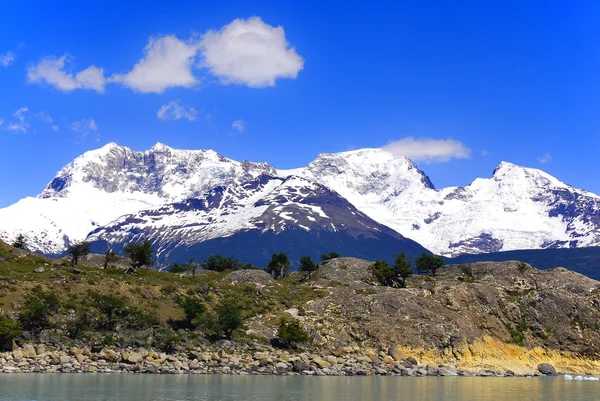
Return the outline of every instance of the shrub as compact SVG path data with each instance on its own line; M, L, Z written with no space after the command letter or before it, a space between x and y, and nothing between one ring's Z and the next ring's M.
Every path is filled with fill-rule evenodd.
M192 328L194 327L193 321L205 312L206 309L204 304L196 298L192 297L176 296L175 299L176 304L180 306L183 310L185 317L185 322L187 327Z
M75 242L70 245L67 252L71 257L71 263L73 267L77 266L80 258L87 256L90 253L91 243L83 241L85 242Z
M341 255L335 252L332 252L328 253L324 253L320 255L320 258L322 262L337 258L341 257Z
M60 309L60 301L58 297L55 293L48 291L44 291L41 286L38 285L32 289L30 294L25 297L24 307L19 314L19 320L23 328L36 334L50 326L49 317Z
M120 316L124 315L124 311L126 307L126 302L123 298L110 294L103 294L93 291L89 291L89 304L106 317L106 321L102 326L109 330L114 330L117 322Z
M23 234L19 234L12 243L11 246L18 249L27 250L26 242L26 238Z
M314 261L309 257L311 256L303 256L300 258L300 262L298 270L302 272L308 273L309 278L311 277L312 273L318 269L318 265L314 263Z
M264 270L268 273L271 274L274 279L280 278L284 278L287 274L287 272L291 264L287 256L283 251L278 254L273 254L271 260L268 264L267 268Z
M370 268L372 274L379 284L386 286L391 286L394 278L395 278L396 274L393 269L389 266L387 262L383 260L375 262Z
M0 315L0 346L5 343L21 336L22 332L21 326L19 322L15 321L4 315Z
M419 272L424 273L431 273L432 276L435 276L437 271L444 266L444 260L442 256L435 255L431 255L426 253L424 253L416 259L416 266Z
M238 260L234 258L224 257L219 254L214 254L216 255L211 255L201 264L204 269L214 271L220 271L218 272L229 270L257 269L257 267L249 263L243 263Z
M147 312L139 308L135 307L128 307L126 311L126 316L124 322L127 327L131 329L137 330L141 330L146 329L158 324L159 320L157 315L152 312Z
M216 307L214 313L202 316L194 321L195 326L201 326L213 335L222 336L230 340L235 330L237 330L243 327L243 321L240 308L234 305L230 302L225 302L221 301Z
M169 328L160 328L154 331L154 338L153 345L154 347L167 353L171 353L175 351L178 345L183 341L183 337L178 333Z
M305 343L309 341L310 337L309 335L302 326L300 321L296 318L289 319L282 317L278 328L277 333L279 339L281 343L287 346L293 346L300 343Z
M517 270L518 269L520 273L523 273L532 267L528 264L523 262L519 262L517 266Z
M124 254L131 260L131 265L132 271L136 269L143 266L152 266L152 256L154 251L151 243L148 239L144 239L139 243L130 243L126 244L123 250Z

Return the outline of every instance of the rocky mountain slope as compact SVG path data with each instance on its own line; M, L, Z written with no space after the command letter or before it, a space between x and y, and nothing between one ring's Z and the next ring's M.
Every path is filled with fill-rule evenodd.
M429 178L407 158L395 156L381 149L364 149L334 154L322 154L305 167L292 170L278 170L266 163L236 162L209 150L178 150L159 144L141 153L112 143L97 150L87 152L63 168L38 197L24 199L0 211L0 239L10 241L21 233L27 236L32 250L47 254L58 254L64 251L71 240L84 240L88 234L113 222L118 225L125 217L139 213L172 213L175 204L197 203L219 188L238 188L262 175L285 178L289 176L301 177L319 184L337 193L363 214L436 253L451 256L467 253L484 253L523 249L570 248L600 245L600 196L571 187L542 171L502 162L490 178L474 180L469 186L436 189ZM231 227L232 217L228 217L229 224L214 219L215 227L209 230L203 221L203 233L228 232L226 237L193 233L195 238L230 243L235 231ZM292 221L272 208L275 225L292 226ZM224 214L220 208L219 216L233 216L244 208L232 204L233 209ZM250 232L239 224L240 234ZM188 240L182 237L179 242L189 244Z
M290 363L280 368L299 373L317 368L326 374L367 374L438 375L441 363L447 371L453 365L462 372L491 375L495 372L525 374L537 372L539 363L552 363L559 372L600 373L600 329L600 282L563 269L540 271L517 262L480 263L442 268L436 276L412 276L404 289L377 285L369 270L373 262L352 258L337 258L322 264L311 279L295 273L282 280L274 280L261 270L244 270L233 272L197 272L195 277L143 269L132 275L115 268L105 270L82 265L77 275L68 264L15 250L0 242L0 293L0 314L12 317L26 309L25 297L36 292L36 285L55 294L59 301L43 328L17 338L17 344L36 342L60 352L89 349L85 352L70 354L80 365L106 369L93 362L102 358L122 371L124 364L137 370L152 372L159 357L129 359L141 345L155 356L165 348L185 356L186 367L169 365L167 371L222 369L236 351L238 358L230 370L265 373L275 372L277 362ZM223 300L240 308L245 327L234 333L233 342L212 342L202 327L181 331L173 338L169 326L185 316L177 297L189 297L205 304L208 312ZM280 317L297 318L310 336L310 341L281 359L282 350L275 349L268 343L276 337ZM94 292L117 297L124 307L107 329L105 318L91 296ZM47 360L41 369L58 368L73 372L80 367ZM303 360L303 365L295 366L296 356ZM0 356L0 366L11 358ZM26 357L31 364L35 355Z
M123 216L92 232L87 239L99 253L109 247L118 251L128 242L147 238L153 242L159 261L172 260L185 261L192 257L202 259L212 253L231 255L259 266L265 266L274 252L285 250L294 262L304 255L309 255L315 258L328 250L334 250L351 255L372 258L393 258L400 249L412 257L427 251L424 247L367 217L334 191L312 181L294 176L284 178L261 175L256 178L239 184L216 187L205 196L141 211L135 214Z

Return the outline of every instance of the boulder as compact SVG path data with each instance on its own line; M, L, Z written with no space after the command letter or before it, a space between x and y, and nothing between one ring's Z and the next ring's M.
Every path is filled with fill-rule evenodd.
M135 364L139 363L143 360L143 356L142 353L138 352L137 352L130 354L127 359L127 362Z
M393 345L388 348L388 354L392 357L397 361L401 361L405 359L406 357L404 353L400 348L395 345Z
M557 372L553 365L552 365L548 363L542 363L538 365L538 371L543 374L546 375L557 375Z
M59 357L59 360L62 365L67 364L69 364L71 361L71 357L64 355Z
M43 344L38 344L36 348L36 351L37 355L40 355L45 353L46 351L46 346Z
M34 347L32 344L24 344L23 347L23 356L27 358L31 358L36 356L37 355Z
M318 358L316 359L313 360L313 361L318 367L322 369L323 368L328 368L330 365L330 363L322 359Z
M275 369L276 368L278 374L283 374L287 372L288 368L287 364L282 362L280 362L275 365Z

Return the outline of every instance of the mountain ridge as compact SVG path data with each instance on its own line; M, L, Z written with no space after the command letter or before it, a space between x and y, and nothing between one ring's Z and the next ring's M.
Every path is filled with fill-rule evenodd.
M30 238L32 249L45 254L57 254L63 251L72 240L82 240L91 232L129 214L191 199L198 199L218 187L235 187L265 174L275 177L297 176L315 182L337 193L366 216L435 252L450 257L466 253L482 253L526 249L563 248L600 245L600 197L590 192L572 187L541 170L523 167L502 161L489 178L477 178L465 187L449 187L436 189L429 177L408 158L395 155L383 149L369 148L336 153L323 153L305 167L279 170L267 163L237 162L211 150L189 150L173 149L159 142L146 151L136 151L112 142L98 149L86 152L63 167L36 198L27 198L0 210L0 238L9 241L21 232Z

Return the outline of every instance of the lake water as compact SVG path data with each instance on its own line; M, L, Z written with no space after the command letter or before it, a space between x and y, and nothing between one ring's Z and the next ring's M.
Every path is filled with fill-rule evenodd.
M586 382L566 381L561 377L528 378L434 377L413 378L409 377L308 377L200 375L83 374L0 374L0 400L84 400L88 401L103 400L121 400L188 401L221 400L260 401L279 400L427 400L511 401L522 400L534 401L567 400L600 400L600 382Z

